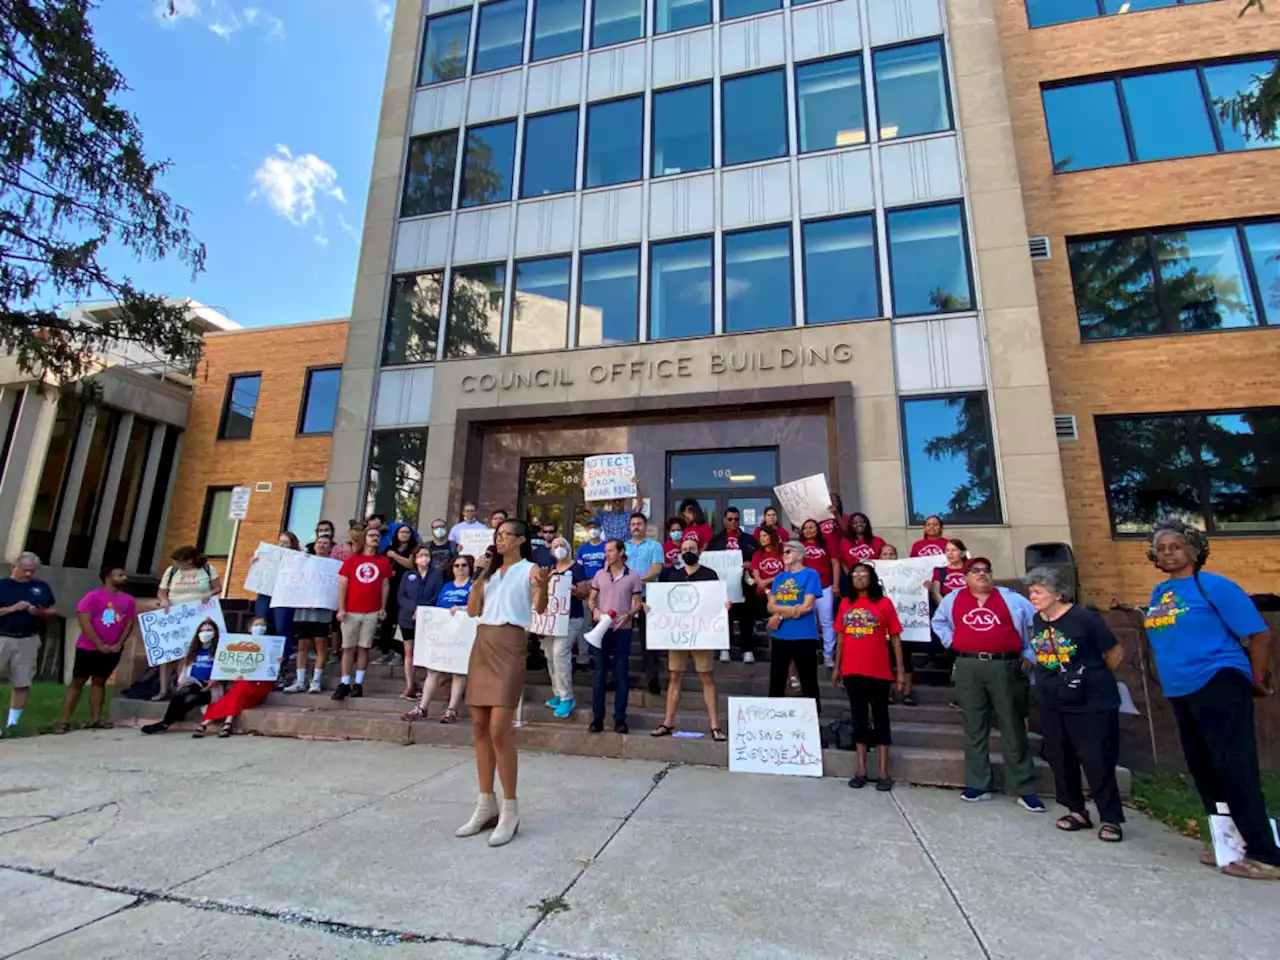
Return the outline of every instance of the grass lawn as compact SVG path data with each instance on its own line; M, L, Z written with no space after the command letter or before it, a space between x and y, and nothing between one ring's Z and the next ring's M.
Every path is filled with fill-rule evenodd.
M18 735L25 736L49 733L52 727L61 717L62 701L66 688L63 684L48 682L37 682L32 685L27 703L18 725ZM88 724L88 710L89 684L86 684L72 721L73 727ZM7 685L0 685L0 708L6 718L10 703L11 688ZM114 686L108 683L103 713L104 718L109 717L109 706Z
M1209 842L1208 821L1191 778L1188 774L1162 773L1140 773L1135 771L1132 775L1131 803L1134 807L1167 824L1184 835ZM1280 809L1280 774L1263 772L1262 785L1268 809L1274 816Z

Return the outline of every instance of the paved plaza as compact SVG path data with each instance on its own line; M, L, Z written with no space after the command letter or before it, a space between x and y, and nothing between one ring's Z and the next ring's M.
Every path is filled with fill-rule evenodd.
M0 742L0 958L181 958L369 957L480 960L504 958L777 960L867 958L1066 960L1275 957L1280 945L1280 885L1234 881L1196 863L1200 846L1133 812L1122 845L1103 845L1089 833L1067 835L1007 800L963 805L954 791L900 787L891 794L851 790L840 780L739 775L713 768L529 753L521 756L523 823L516 841L501 850L451 836L475 801L470 751L456 748L247 737L196 742L182 733L144 739L134 728Z

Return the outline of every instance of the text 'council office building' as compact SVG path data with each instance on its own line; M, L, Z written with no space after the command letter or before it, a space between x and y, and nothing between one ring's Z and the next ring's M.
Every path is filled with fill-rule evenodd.
M1028 543L1070 539L1018 176L993 15L981 1L959 14L935 0L490 0L484 3L402 0L397 6L324 509L338 519L369 509L422 521L456 513L463 498L569 520L582 518L581 460L594 453L630 451L653 514L670 514L683 496L697 496L717 515L731 503L760 514L775 483L824 471L850 510L866 511L881 536L900 547L930 512L1013 574Z

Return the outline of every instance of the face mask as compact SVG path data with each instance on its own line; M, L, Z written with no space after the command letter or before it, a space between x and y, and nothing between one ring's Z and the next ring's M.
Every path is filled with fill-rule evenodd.
M420 569L425 569L429 563L429 558L425 556L420 556L415 561L416 566Z
M601 539L602 533L598 528L591 528L588 532L589 541L597 542Z
M695 552L684 552L681 556L686 566L693 566L697 564L699 555Z
M433 536L439 539L443 539L446 533L445 527L433 527L432 530Z
M201 630L198 634L200 641L207 646L215 639L215 633L211 630Z
M671 540L674 542L680 542L683 536L683 530L672 530L669 535Z
M554 557L558 560L564 560L569 556L569 552L567 548L563 547L556 547L553 551Z
M255 636L264 636L267 632L267 626L260 624L251 625L251 634Z

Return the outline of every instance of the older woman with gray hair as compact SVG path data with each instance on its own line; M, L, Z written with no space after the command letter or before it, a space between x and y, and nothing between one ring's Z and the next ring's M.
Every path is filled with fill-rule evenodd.
M1119 746L1119 688L1113 673L1123 660L1123 650L1099 613L1074 604L1074 585L1064 572L1041 566L1027 574L1028 596L1036 612L1029 632L1046 757L1054 774L1056 800L1069 811L1055 823L1059 830L1074 832L1093 827L1084 798L1081 770L1082 766L1102 821L1097 837L1104 842L1121 842L1124 816L1116 775Z

